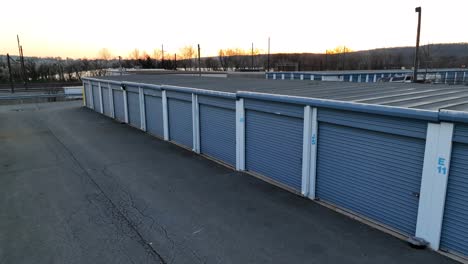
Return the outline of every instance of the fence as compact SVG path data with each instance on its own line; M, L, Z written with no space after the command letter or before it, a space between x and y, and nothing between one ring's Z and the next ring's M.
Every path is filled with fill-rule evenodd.
M234 93L172 86L114 81L88 78L83 81L87 107L105 115L219 161L240 171L245 171L300 195L331 205L377 224L401 236L416 236L427 240L433 249L446 251L463 256L468 256L468 226L468 113L452 111L432 111L290 96L238 91Z

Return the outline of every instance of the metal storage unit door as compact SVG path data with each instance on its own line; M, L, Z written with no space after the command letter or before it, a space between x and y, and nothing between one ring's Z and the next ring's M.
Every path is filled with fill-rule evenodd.
M99 92L99 88L97 84L98 83L92 83L92 93L93 97L94 109L96 112L100 112L101 111L100 102Z
M152 134L160 137L164 137L163 115L162 100L160 91L152 91L151 94L145 94L144 100L145 102L145 107L146 127L148 132Z
M105 87L100 88L102 89L103 108L103 110L104 114L110 117L111 115L110 103L109 88Z
M141 124L140 108L139 95L138 93L134 92L130 92L130 90L127 91L128 112L129 124L137 128L140 128Z
M299 192L301 188L302 158L303 142L303 107L301 106L250 100L245 100L245 140L246 170L257 173Z
M456 125L454 135L450 171L448 177L448 183L444 216L441 238L441 249L468 257L468 125Z
M124 104L123 91L114 89L113 92L114 106L115 118L120 121L123 122L125 122L125 108Z
M86 102L86 106L89 108L93 107L91 106L91 102L92 98L91 97L92 95L91 90L91 86L89 84L85 83L83 84L84 86L85 98Z
M169 134L170 140L190 148L193 148L193 137L192 130L193 132L192 121L192 111L191 94L187 94L167 91L168 118L169 120Z
M415 233L424 155L427 124L421 121L339 111L319 109L318 116L319 123L317 165L317 187L316 192L319 199L382 224L405 235L414 235Z
M200 130L200 141L201 153L205 154L224 162L235 167L236 159L236 128L235 105L235 100L204 96L199 96L199 108Z

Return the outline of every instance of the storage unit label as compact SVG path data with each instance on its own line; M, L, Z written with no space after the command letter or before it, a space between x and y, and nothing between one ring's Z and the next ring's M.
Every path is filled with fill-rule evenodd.
M148 132L155 135L162 137L164 136L163 118L162 99L160 96L145 95L144 99L145 101L145 107L146 127Z
M303 107L279 105L260 102L252 104L246 99L246 111L245 120L246 124L245 140L246 170L258 173L295 190L300 192L301 186L303 135L303 118L298 116L292 117L295 111L298 115L303 112ZM292 115L285 115L286 112Z
M406 235L415 235L417 215L425 147L425 139L415 138L323 122L319 122L317 166L317 198L381 223Z
M119 90L113 90L114 107L115 117L118 120L122 122L125 122L125 109L124 102L123 91Z
M193 146L193 140L192 113L192 106L190 101L181 100L174 98L168 98L168 108L169 130L169 136L170 140L190 148L194 147ZM191 98L191 94L187 95ZM169 91L167 96L169 97Z
M236 159L236 128L235 105L235 101L231 100L211 97L205 97L199 96L199 103L200 135L201 153L202 153L224 162L235 167Z
M448 182L446 200L440 245L441 249L468 257L468 126L455 125L454 140L451 159L450 170L448 177Z

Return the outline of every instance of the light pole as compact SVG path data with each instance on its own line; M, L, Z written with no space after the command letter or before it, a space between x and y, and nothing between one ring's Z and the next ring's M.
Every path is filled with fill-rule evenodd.
M421 20L421 16L422 8L420 7L418 7L414 9L416 10L414 11L418 13L418 21L417 32L416 45L415 52L414 67L413 78L413 82L417 82L418 67L419 61L419 48L420 38Z

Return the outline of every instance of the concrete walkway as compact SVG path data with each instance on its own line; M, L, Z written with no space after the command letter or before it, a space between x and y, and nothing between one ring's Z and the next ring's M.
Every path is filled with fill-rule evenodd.
M311 201L292 194L245 174L236 172L188 151L81 107L79 101L0 107L0 263L236 263L456 263L442 255L426 250L412 250L405 242L330 210Z

